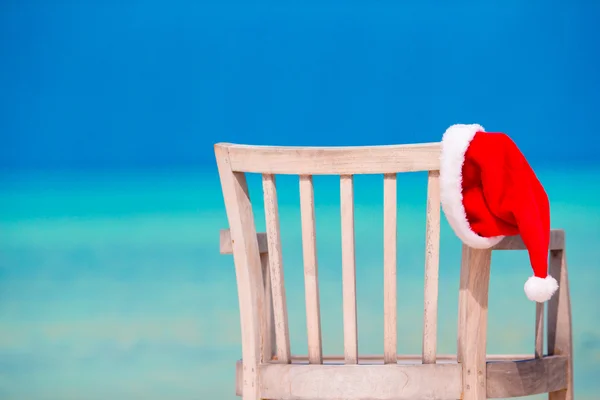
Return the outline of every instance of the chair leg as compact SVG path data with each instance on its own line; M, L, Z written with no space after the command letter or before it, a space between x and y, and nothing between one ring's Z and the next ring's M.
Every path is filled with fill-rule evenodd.
M487 398L486 365L487 320L488 304L488 295L491 259L491 249L476 249L468 248L466 262L462 265L468 269L466 276L461 276L461 281L466 287L461 289L461 302L464 302L462 310L462 329L459 329L460 339L459 357L463 367L463 400L483 400Z
M550 274L557 279L559 286L558 291L548 303L548 353L551 355L563 355L568 357L567 388L556 392L549 393L548 400L573 400L573 359L572 330L571 309L567 266L565 250L553 250L550 254Z
M458 307L458 318L457 351L457 359L459 363L463 362L462 358L464 351L463 351L465 339L465 335L464 331L466 326L466 297L468 280L469 264L469 257L470 253L468 245L462 244L462 250L460 276L459 298Z

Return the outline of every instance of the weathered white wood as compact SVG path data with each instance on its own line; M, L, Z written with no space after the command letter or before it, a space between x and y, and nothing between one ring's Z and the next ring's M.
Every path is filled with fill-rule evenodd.
M439 143L421 145L350 148L293 148L216 145L215 150L230 229L221 232L220 252L234 255L242 331L242 361L236 365L236 392L246 399L274 398L287 399L402 399L415 398L476 400L550 392L550 400L573 400L573 389L571 313L563 230L552 230L550 240L550 274L559 280L559 291L548 303L548 356L543 358L543 304L536 305L535 355L508 355L486 356L487 310L491 250L477 250L463 246L457 356L436 355L439 248ZM396 240L396 172L429 170L426 252L426 270L423 348L421 356L397 355ZM379 356L358 355L356 304L356 280L352 174L384 174L384 278L384 354ZM312 174L341 174L344 339L345 355L323 358L322 347ZM308 338L308 356L300 357L290 355L275 181L274 173L300 174L300 190ZM242 172L263 172L267 234L256 234L245 177ZM506 237L493 250L526 249L521 237ZM503 361L517 358L526 359L519 362ZM274 357L274 349L281 353Z
M568 358L560 356L552 356L541 359L530 360L517 362L493 362L487 364L487 398L507 398L527 396L556 391L566 388L567 384L567 376Z
M264 316L264 291L261 262L253 215L246 180L244 174L232 172L229 157L226 149L215 146L215 151L220 179L225 202L227 218L230 227L237 284L241 325L243 368L243 400L258 400L260 397L258 385L256 386L258 366L262 361L261 344L261 320Z
M290 147L268 146L253 146L221 143L216 146L228 149L233 171L275 174L314 175L326 174L331 175L378 174L435 170L439 169L440 143L434 143L384 146L344 147Z
M284 364L290 361L290 343L288 321L286 296L284 282L284 277L281 244L279 216L275 177L272 175L263 175L263 189L267 236L267 244L270 262L269 268L270 274L270 284L272 293L273 305L273 312L277 354L277 359Z
M536 320L535 329L535 357L539 359L543 357L543 347L544 343L543 339L544 329L543 325L544 323L544 303L536 303L536 313L535 322Z
M236 374L235 389L235 395L238 396L242 396L243 390L243 362L240 360L236 362L236 366L235 370Z
M427 364L436 362L437 336L438 283L439 279L439 253L440 231L440 196L439 171L430 171L428 177L428 192L426 222L426 238L424 308L423 337L423 363Z
M351 400L402 400L425 399L452 400L457 399L461 396L461 369L459 364L415 365L388 364L384 365L287 365L272 364L260 366L260 392L262 397L266 399L293 400L336 400L340 399Z
M518 236L513 236L505 237L502 241L492 248L494 250L527 250L527 249L521 237L517 235ZM564 249L564 230L560 229L552 229L550 236L549 250L559 250Z
M263 253L265 254L260 254L263 277L264 297L264 314L261 319L261 328L262 360L266 361L271 360L275 356L276 346L275 340L276 336L275 330L272 299L271 281L269 267L269 253Z
M534 354L489 354L485 356L487 361L518 361L534 359ZM375 364L384 363L384 356L380 354L359 354L359 363ZM397 359L401 364L408 363L422 363L422 354L398 354ZM344 362L345 356L343 355L323 355L323 363L332 363L339 364ZM457 362L457 356L453 354L437 354L437 361ZM308 362L308 355L291 355L292 362L299 363L304 363Z
M558 291L548 302L548 353L551 355L560 355L568 357L567 378L567 385L566 389L555 391L549 395L549 400L573 400L574 396L573 375L573 354L571 304L566 255L566 250L550 251L549 273L558 281L559 287Z
M488 296L491 256L491 249L475 249L469 248L468 265L468 274L466 291L464 295L466 304L465 309L466 314L465 327L463 331L464 339L461 356L463 371L463 382L464 400L481 400L486 399L486 359L487 325Z
M314 190L312 176L300 176L300 197L302 240L305 283L306 310L307 318L308 344L309 361L316 364L320 364L322 360L321 325L320 318L320 309L318 279L318 268L316 246L315 212L314 203Z
M459 298L458 307L458 324L457 347L457 358L458 362L462 362L462 358L464 346L465 336L464 331L466 327L466 295L468 283L469 261L469 257L470 253L468 245L463 244L462 249L460 273Z
M384 289L384 358L386 363L397 363L397 347L397 174L386 174L384 177Z
M356 289L355 246L353 176L340 176L341 210L342 252L343 307L344 337L344 346L345 360L346 364L356 364L358 359L357 306Z
M526 250L526 249L520 236L510 236L501 241L499 244L492 248L494 250ZM564 248L564 232L561 230L552 230L551 235L550 250L559 250ZM221 230L221 244L220 250L221 254L231 254L232 250L230 241L229 230ZM258 233L259 248L261 253L268 251L267 244L267 237L265 233Z
M522 354L520 355L503 354L499 355L487 355L488 367L490 362L507 361L525 361L534 359L534 354ZM359 365L382 365L386 364L382 355L359 355ZM411 355L401 354L396 356L401 365L422 365L422 354L416 355ZM241 395L242 379L243 370L242 366L243 362L240 359L236 364L236 395ZM345 355L329 355L323 357L323 364L330 365L339 365L345 362ZM457 360L456 355L446 354L437 355L437 365L442 364L456 364ZM296 364L308 364L308 356L304 355L293 355L291 358L291 363Z
M229 229L222 229L220 232L220 254L233 254L233 249L232 244L231 233ZM268 252L267 236L266 233L259 232L261 233L257 233L257 239L259 248L259 252L262 254Z

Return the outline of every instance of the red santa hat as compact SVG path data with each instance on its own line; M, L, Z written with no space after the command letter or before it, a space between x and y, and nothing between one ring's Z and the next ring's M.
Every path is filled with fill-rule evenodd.
M442 140L440 175L441 197L442 208L450 225L458 237L469 247L481 249L493 247L506 236L519 234L528 250L533 276L529 277L524 286L525 293L530 300L540 302L548 301L558 288L557 281L548 274L548 254L550 235L549 201L546 192L522 153L511 139L504 133L487 133L482 126L475 124L468 125L456 124L447 129Z

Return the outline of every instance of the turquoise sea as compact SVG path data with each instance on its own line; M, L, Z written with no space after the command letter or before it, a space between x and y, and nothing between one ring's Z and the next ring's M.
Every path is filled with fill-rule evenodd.
M152 172L4 174L0 186L0 396L3 400L188 399L234 399L234 364L241 357L238 305L232 256L219 255L219 230L228 227L216 169L207 170ZM537 171L551 198L552 227L566 229L573 312L576 398L594 400L600 392L600 296L597 286L600 281L600 168ZM399 352L417 354L421 351L426 175L418 173L398 177L398 240ZM383 352L382 183L381 176L358 176L355 183L358 292L359 353ZM523 294L523 283L531 273L526 252L501 252L493 257L489 317L489 353L533 353L535 306ZM339 186L334 177L315 177L315 189L321 306L325 353L342 354L342 318ZM307 353L297 177L282 177L278 180L285 270L293 354ZM460 244L442 217L438 346L440 353L455 353ZM265 229L259 176L250 176L250 187L258 229Z
M216 142L298 146L351 146L439 141L450 124L479 123L488 130L508 133L530 161L550 195L553 227L566 229L572 296L575 360L575 391L577 400L600 400L600 171L598 121L600 106L600 1L357 1L198 0L194 1L0 0L0 400L234 400L234 364L241 356L239 315L233 256L219 254L219 231L228 226L212 148ZM426 174L401 175L398 186L398 320L399 352L421 353L423 301ZM356 227L358 291L359 353L383 352L383 177L363 176L356 178ZM523 283L532 273L526 252L501 252L492 259L488 353L533 353L535 305L524 296ZM342 354L342 306L339 183L334 177L316 177L317 238L324 353ZM307 352L298 184L297 177L278 177L285 275L293 353ZM438 339L439 353L456 352L457 309L461 244L442 217ZM260 176L251 176L250 186L258 230L264 230Z

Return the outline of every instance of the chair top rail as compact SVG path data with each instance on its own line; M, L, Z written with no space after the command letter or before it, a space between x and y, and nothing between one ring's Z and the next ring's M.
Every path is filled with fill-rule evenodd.
M365 174L381 174L438 170L440 166L440 142L417 144L365 146L335 147L256 146L224 143L219 143L214 146L226 149L229 155L231 168L235 172L294 175L342 175Z

